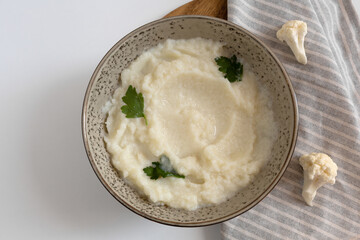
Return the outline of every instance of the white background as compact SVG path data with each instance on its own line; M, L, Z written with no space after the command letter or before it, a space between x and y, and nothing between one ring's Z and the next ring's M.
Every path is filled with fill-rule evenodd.
M90 166L83 147L80 124L82 103L87 84L98 63L108 50L128 32L148 22L160 18L188 0L136 0L124 1L120 0L92 1L79 0L47 1L33 0L31 1L0 1L0 107L1 111L0 124L0 156L1 160L0 175L0 239L135 239L207 240L220 239L220 225L198 228L185 228L171 227L151 222L136 215L117 202L105 189L98 180ZM356 7L360 10L360 1L355 0Z

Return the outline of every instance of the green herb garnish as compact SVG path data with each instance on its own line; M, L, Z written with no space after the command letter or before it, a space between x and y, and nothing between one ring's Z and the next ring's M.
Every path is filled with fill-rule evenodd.
M125 96L122 98L123 102L127 105L122 106L121 109L124 114L126 114L126 118L134 118L143 117L145 121L146 125L148 125L146 115L145 117L144 110L144 101L142 93L137 93L135 88L134 87L130 85L127 90Z
M231 82L241 81L242 80L243 72L243 65L239 62L237 62L237 58L234 54L231 58L228 58L223 56L215 58L215 60L217 64L219 67L219 71L225 73L225 75L224 77L228 79Z
M170 160L166 155L161 155L159 159L161 160L158 162L152 162L152 166L147 167L142 170L146 173L147 177L148 176L152 179L156 180L157 179L160 177L167 178L165 177L170 177L185 178L185 176L183 175L178 174L171 165Z

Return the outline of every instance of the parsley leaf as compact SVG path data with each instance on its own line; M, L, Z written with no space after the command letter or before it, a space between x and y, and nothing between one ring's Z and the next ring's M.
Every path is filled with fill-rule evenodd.
M122 98L123 102L127 105L122 106L121 109L124 114L126 114L126 118L134 118L143 117L145 121L146 125L148 125L146 115L145 117L144 110L144 101L142 93L137 93L135 88L131 85L130 85L127 90L125 96Z
M242 80L243 72L243 65L239 62L237 62L237 58L234 54L231 58L228 58L223 56L215 58L215 60L217 64L219 67L219 71L225 73L225 75L224 77L228 79L231 82L241 81Z
M152 165L143 169L143 170L146 174L148 176L152 179L156 180L157 179L160 177L167 178L165 177L170 177L185 178L185 176L183 175L178 174L173 168L171 165L170 160L166 155L161 155L160 157L160 161L158 162L152 162Z

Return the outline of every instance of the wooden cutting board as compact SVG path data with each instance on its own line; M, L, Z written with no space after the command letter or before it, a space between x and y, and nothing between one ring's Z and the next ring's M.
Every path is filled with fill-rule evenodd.
M227 0L194 0L190 2L186 4L185 4L169 13L164 17L169 17L181 15L202 15L215 17L225 19L226 21L227 17Z

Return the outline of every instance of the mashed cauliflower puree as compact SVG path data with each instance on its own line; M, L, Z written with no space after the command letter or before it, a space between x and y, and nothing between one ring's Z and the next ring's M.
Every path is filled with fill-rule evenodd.
M225 55L222 43L200 38L186 40L169 40L143 53L126 69L121 74L122 85L115 92L110 104L106 125L108 132L105 138L107 149L111 156L112 163L125 180L155 203L191 210L204 206L221 203L231 197L242 188L247 186L268 160L277 131L269 99L265 91L259 86L253 73L244 65L243 81L230 83L219 70L214 58ZM143 118L126 118L120 108L125 104L121 100L130 84L143 94L147 126ZM174 169L186 178L167 177L153 180L142 171L164 154L168 157Z

